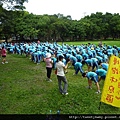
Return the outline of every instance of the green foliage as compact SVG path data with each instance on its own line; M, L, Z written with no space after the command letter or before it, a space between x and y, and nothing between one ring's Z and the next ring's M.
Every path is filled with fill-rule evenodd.
M10 9L15 10L25 9L25 7L23 5L24 2L28 2L28 0L0 0L0 6L4 5L6 9Z
M3 114L48 114L51 109L53 114L57 114L57 110L60 110L61 114L118 114L120 113L120 109L114 107L103 103L101 104L101 108L100 110L98 109L101 96L101 94L95 94L96 88L96 87L93 83L93 89L91 90L86 89L87 84L87 79L83 78L79 72L77 76L73 76L74 71L73 67L68 69L68 73L66 75L68 82L69 86L68 87L68 93L70 93L66 96L61 95L58 90L58 85L56 75L54 74L54 70L53 70L51 78L52 78L53 82L48 82L44 79L46 79L46 71L45 64L46 63L42 62L38 65L35 64L23 55L24 56L13 54L8 54L7 57L8 64L0 64L0 113ZM120 46L120 42L111 41L113 42L106 42L106 44ZM68 43L67 41L67 44L71 44L78 45L83 44L83 42L76 42ZM101 81L100 84L101 92L105 81ZM98 42L93 42L98 45ZM88 43L89 42L84 42L84 44ZM84 67L85 71L86 67Z
M9 11L5 9L0 6L0 16L1 14L0 21L0 35L4 36L6 40L12 37L15 37L17 41L18 39L22 40L22 41L26 39L33 40L37 38L43 41L45 40L50 41L54 40L55 41L63 41L61 42L68 41L77 41L88 40L92 40L109 39L107 38L115 39L119 39L120 37L120 16L119 14L115 14L107 13L104 14L100 12L96 12L96 14L93 14L93 13L89 16L85 16L85 17L77 21L78 20L72 20L71 16L63 16L65 15L59 13L54 15L46 15L48 14L42 15L38 15L30 14L29 12L25 11L15 11L9 10Z

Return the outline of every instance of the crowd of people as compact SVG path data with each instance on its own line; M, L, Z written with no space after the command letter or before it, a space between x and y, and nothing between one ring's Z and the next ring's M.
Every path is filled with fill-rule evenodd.
M105 80L107 71L109 66L109 60L111 55L120 56L120 47L116 46L117 45L112 46L104 44L94 45L96 44L87 43L89 44L74 45L70 45L62 43L62 45L59 44L55 42L53 43L46 42L42 42L38 41L40 42L34 42L28 43L24 42L18 43L1 43L0 45L1 51L1 55L3 59L2 62L3 65L6 61L6 51L7 49L8 53L15 54L26 55L27 58L28 56L30 60L37 64L40 64L41 61L44 61L46 65L47 76L46 80L50 82L52 82L51 77L52 70L55 69L58 81L59 90L61 94L67 95L68 94L67 89L68 83L66 78L65 75L68 71L66 70L70 68L72 65L75 71L76 72L72 75L77 75L80 70L81 77L87 77L88 81L88 89L92 89L92 81L94 82L97 88L96 94L97 93L101 93L99 83L102 79ZM87 70L83 69L84 66L87 66ZM62 82L64 82L64 86L62 88Z

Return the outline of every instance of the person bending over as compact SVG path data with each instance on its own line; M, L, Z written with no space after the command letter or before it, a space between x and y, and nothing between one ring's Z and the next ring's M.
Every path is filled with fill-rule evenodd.
M91 88L92 84L92 81L94 81L96 85L97 89L97 92L95 93L102 93L100 91L100 87L98 81L98 75L94 72L87 72L87 71L82 74L83 77L87 77L88 81L88 86L89 84L88 88L91 89L92 87Z

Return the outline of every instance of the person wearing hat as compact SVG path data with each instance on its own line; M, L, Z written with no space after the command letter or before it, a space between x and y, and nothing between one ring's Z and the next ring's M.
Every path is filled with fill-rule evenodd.
M46 58L44 58L44 60L46 64L47 75L47 79L50 83L51 82L53 81L49 78L51 78L52 68L53 64L52 66L53 62L53 60L51 58L51 54L50 53L46 53Z

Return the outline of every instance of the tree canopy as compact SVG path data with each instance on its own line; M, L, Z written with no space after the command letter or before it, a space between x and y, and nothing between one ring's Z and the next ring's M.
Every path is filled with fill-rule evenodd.
M28 2L28 0L0 0L0 6L3 6L4 5L6 9L24 9L25 7L23 5L24 2Z
M17 40L24 40L28 39L30 40L39 39L42 41L68 41L93 40L106 39L110 38L115 39L120 38L120 15L117 13L112 14L107 12L104 14L101 12L92 13L91 15L87 16L84 17L79 20L72 20L72 18L70 15L66 16L60 13L52 15L44 14L46 15L36 15L23 10L24 11L11 10L7 10L1 7L0 11L0 39L5 39L6 41L8 40L6 39L13 38Z

